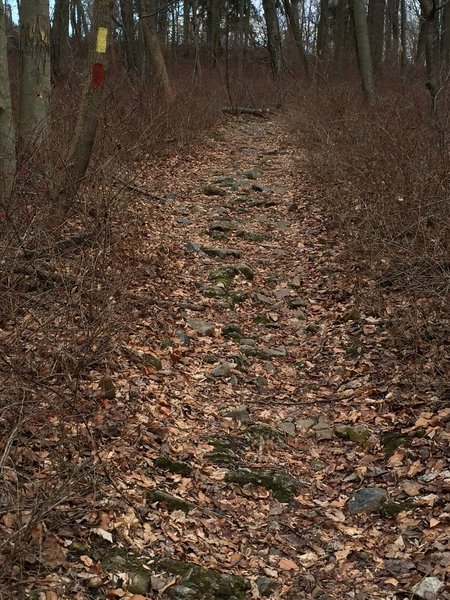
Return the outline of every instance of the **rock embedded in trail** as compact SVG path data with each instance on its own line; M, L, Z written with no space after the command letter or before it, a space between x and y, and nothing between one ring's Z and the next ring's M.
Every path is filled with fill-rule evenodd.
M231 373L231 366L228 362L224 362L216 366L208 373L212 376L217 378L222 377L228 377Z
M163 571L172 575L178 577L177 585L170 587L167 592L168 597L174 600L188 599L191 600L245 600L250 589L250 583L242 577L201 567L195 564L182 561L178 561L171 558L159 560L156 566L159 571Z
M444 587L444 583L436 577L424 577L423 579L412 587L412 591L415 597L422 598L425 600L430 600L437 599L440 590Z
M203 252L201 246L198 244L194 242L188 241L185 245L185 249L190 252L198 253L202 253Z
M262 357L267 358L272 358L285 357L286 355L286 348L283 346L278 346L280 347L262 349L260 353Z
M173 473L182 475L187 476L192 472L192 467L188 463L174 459L166 455L160 455L154 462L155 467L160 469L169 471Z
M262 487L272 491L274 497L280 502L286 503L292 501L299 491L301 486L299 481L284 470L280 470L259 468L242 468L227 472L224 479L225 482L236 483L243 486L249 484Z
M372 487L370 488L362 488L354 493L349 502L349 510L350 514L369 513L381 511L380 510L387 499L387 491L381 488Z
M239 258L241 257L241 253L239 250L232 248L222 248L206 247L202 246L203 252L209 256L216 257L222 259L224 259L228 257Z
M368 440L371 434L369 430L363 426L359 425L343 425L335 427L335 432L336 436L342 439L351 441L360 445L364 445Z
M225 413L224 417L228 417L242 423L250 423L252 420L247 408L245 405L237 407L229 412Z
M227 290L221 285L215 285L217 286L212 286L204 288L202 292L202 293L205 297L212 298L223 298L227 296Z
M195 331L201 336L213 336L215 331L215 324L199 319L190 319L188 322L189 327Z
M221 187L220 187L213 185L208 185L202 188L202 193L207 196L225 196L227 192Z
M237 222L229 219L223 219L221 220L215 220L210 223L208 231L213 232L213 231L222 232L226 232L231 231L238 229L239 225Z

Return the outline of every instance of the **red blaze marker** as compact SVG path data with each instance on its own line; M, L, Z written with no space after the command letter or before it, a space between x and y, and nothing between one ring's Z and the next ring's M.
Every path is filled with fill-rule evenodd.
M103 64L99 63L96 63L92 65L92 76L91 83L93 87L97 87L101 85L103 83L105 75L105 69Z

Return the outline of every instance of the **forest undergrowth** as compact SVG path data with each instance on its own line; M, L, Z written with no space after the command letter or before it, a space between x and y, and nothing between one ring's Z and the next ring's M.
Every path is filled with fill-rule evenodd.
M307 90L290 105L264 119L224 118L220 109L229 102L223 75L214 74L197 88L181 76L169 111L148 110L152 99L130 98L127 87L111 86L96 144L95 160L76 203L62 219L52 176L65 165L53 159L52 174L32 156L22 161L23 176L12 207L2 213L0 339L1 407L3 488L0 495L2 598L30 598L157 597L176 583L173 578L152 579L145 593L131 591L129 567L113 575L109 561L111 547L152 558L170 555L249 578L252 597L258 597L257 575L275 581L272 598L390 597L386 589L408 588L412 573L444 573L448 567L439 532L448 517L448 468L441 448L448 439L448 383L445 379L448 352L449 214L448 138L444 129L435 130L426 115L426 99L418 89L383 95L374 109L360 107L351 87ZM379 474L363 458L384 455L377 437L381 430L399 433L386 467L398 513L412 494L420 518L407 517L409 531L426 523L424 551L414 558L409 540L401 557L415 564L389 577L384 562L398 556L367 558L358 540L367 535L371 549L376 548L376 522L345 523L344 508L355 479L375 481ZM223 442L223 429L246 467L273 469L277 462L321 492L319 501L298 490L296 518L263 487L245 487L242 495L223 481L225 471L206 457L215 447L205 430ZM233 99L234 104L267 107L293 96L293 84L277 88L256 74ZM256 273L254 284L238 270L213 278L205 273L221 266L203 247L229 249L226 263L244 260ZM241 440L243 422L226 414L243 403L257 424L270 428L251 442ZM332 427L347 422L365 425L370 436L368 450L348 439L337 441ZM160 453L193 464L194 475L169 474L154 465ZM165 508L163 496L147 496L154 489L181 496L195 511ZM66 153L56 142L69 139L70 119L61 118L50 148L56 158ZM394 552L397 515L385 515L389 552ZM204 336L191 327L198 315L215 324L215 333ZM241 353L241 338L254 339L265 348ZM427 460L437 477L418 481ZM233 337L224 334L228 321L240 324ZM265 537L270 523L276 520L274 543ZM395 482L412 479L415 486L397 489ZM337 475L329 483L319 462ZM372 583L364 583L366 564L374 575ZM211 375L209 370L225 364L224 375ZM219 285L207 293L202 277ZM351 448L347 464L342 456L342 443ZM331 396L342 404L330 412ZM231 230L214 226L229 221ZM311 418L310 426L296 424Z

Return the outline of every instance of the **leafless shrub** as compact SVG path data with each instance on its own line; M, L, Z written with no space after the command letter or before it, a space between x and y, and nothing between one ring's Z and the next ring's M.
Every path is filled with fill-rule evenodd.
M388 293L392 300L395 293L398 308L391 320L398 333L418 347L423 343L439 346L445 339L449 313L448 296L450 281L449 243L450 170L449 139L450 106L446 107L446 116L438 125L430 119L427 93L418 84L396 89L390 84L380 90L377 105L369 109L361 104L359 90L347 81L330 87L327 83L305 93L301 102L291 109L288 126L310 159L309 167L327 207L330 223L342 229L349 257L356 260L357 268L352 267L351 278L360 278L360 291L368 300L385 303Z

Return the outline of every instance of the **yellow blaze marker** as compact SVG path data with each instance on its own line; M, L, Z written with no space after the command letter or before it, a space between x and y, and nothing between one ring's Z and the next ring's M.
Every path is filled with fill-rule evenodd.
M105 53L107 48L107 41L108 29L104 27L99 27L97 33L96 53Z

